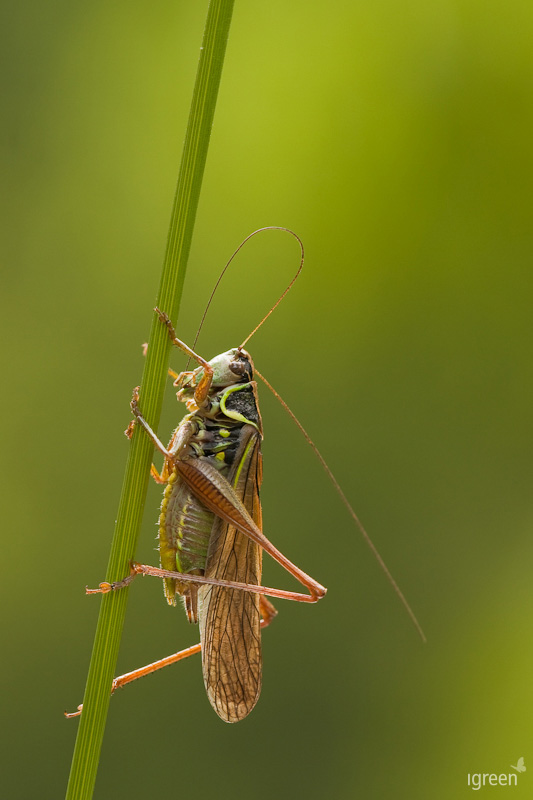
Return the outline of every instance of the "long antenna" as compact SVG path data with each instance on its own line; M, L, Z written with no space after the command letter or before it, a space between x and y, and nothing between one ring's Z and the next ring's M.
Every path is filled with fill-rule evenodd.
M192 349L195 350L197 342L209 309L217 289L223 277L234 258L248 241L254 236L264 231L273 230L277 230L286 232L290 234L298 241L301 251L301 258L298 270L287 287L274 305L266 315L243 342L238 349L242 349L244 346L275 309L288 292L296 280L300 273L304 262L304 248L303 243L299 236L292 230L281 226L267 226L256 230L247 236L235 250L227 262L220 274L211 293L193 342ZM186 366L187 371L190 358Z
M254 372L274 395L293 420L311 447L334 486L336 490L377 561L408 614L421 638L425 644L427 640L423 630L417 618L369 535L362 524L324 458L315 444L303 426L287 404L263 375L254 367Z
M266 320L274 311L284 298L292 287L301 272L303 265L305 256L303 243L296 233L287 228L277 228L277 229L286 231L292 235L299 243L301 251L301 257L299 266L294 276L282 294L256 327L252 331L238 348L239 350L243 349L245 345L263 324Z

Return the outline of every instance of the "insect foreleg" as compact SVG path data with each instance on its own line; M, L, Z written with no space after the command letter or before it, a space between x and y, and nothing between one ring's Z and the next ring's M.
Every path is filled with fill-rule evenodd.
M163 324L167 327L172 343L196 361L203 369L203 375L195 389L194 396L195 401L200 408L203 405L209 393L213 377L213 369L209 363L190 348L184 342L177 338L175 330L170 319L167 314L156 307L155 310ZM175 385L179 385L180 376L176 376Z

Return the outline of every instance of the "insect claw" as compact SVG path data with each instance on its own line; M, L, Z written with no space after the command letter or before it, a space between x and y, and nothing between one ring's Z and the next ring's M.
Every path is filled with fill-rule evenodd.
M166 313L162 311L156 306L154 310L158 315L162 323L166 324L167 326L171 325L171 321L169 317Z
M83 704L79 704L81 705L78 705L77 710L76 712L64 712L64 716L68 719L80 716L83 708Z
M109 592L114 589L114 585L108 582L102 582L97 589L90 589L87 585L85 590L87 595L100 593L104 594Z
M134 388L133 392L132 399L130 402L130 406L134 414L139 411L138 410L139 391L140 387L138 386Z
M116 582L109 582L105 581L100 583L98 589L91 589L86 586L86 594L99 594L97 593L105 594L126 587L140 574L145 574L141 564L140 566L137 562L132 561L130 564L130 574L121 580Z
M124 434L127 438L131 440L136 422L136 420L131 420L128 425L128 426L124 432Z

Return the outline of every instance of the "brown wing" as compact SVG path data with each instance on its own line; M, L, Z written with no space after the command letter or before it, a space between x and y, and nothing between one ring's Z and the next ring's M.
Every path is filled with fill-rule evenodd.
M261 652L259 595L243 591L214 586L202 586L198 594L200 631L204 681L208 697L216 713L226 722L236 722L247 716L256 704L260 693L262 664ZM258 545L219 517L216 516L208 551L205 576L259 585L261 581L262 550ZM246 425L242 429L241 441L228 480L258 527L261 529L261 509L259 493L262 477L262 458L260 450L260 436L254 427Z

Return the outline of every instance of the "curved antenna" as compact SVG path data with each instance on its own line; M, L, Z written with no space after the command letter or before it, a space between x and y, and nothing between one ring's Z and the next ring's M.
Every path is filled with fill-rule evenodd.
M260 322L245 339L242 344L238 348L238 350L242 350L246 344L274 311L284 298L292 287L301 272L303 265L305 256L303 243L299 236L291 230L287 228L277 227L273 227L269 229L283 230L291 234L299 243L301 251L301 258L299 266L294 276L284 291L280 296L276 302ZM270 228L266 228L261 230L266 230Z
M304 248L303 243L299 236L292 230L281 226L267 226L256 230L246 237L232 254L219 276L211 293L193 342L192 349L195 350L198 339L209 309L217 289L223 277L234 258L248 241L254 236L264 231L271 230L278 230L287 232L293 236L299 243L301 251L301 260L297 271L293 278L285 290L270 310L239 347L240 351L254 334L262 325L283 299L293 285L300 273L304 262ZM188 362L186 368L188 370Z
M274 395L295 423L314 452L331 481L344 504L367 544L410 618L423 642L427 641L423 630L415 614L372 540L351 505L338 482L321 453L303 426L287 404L262 374L254 366L254 372Z

